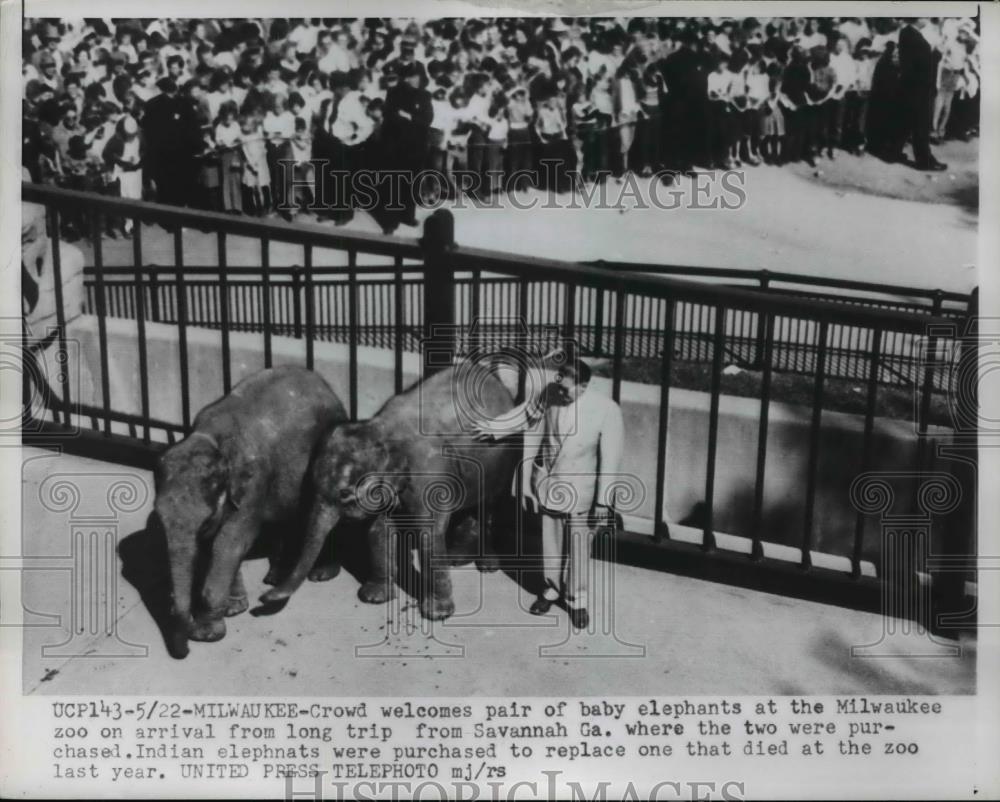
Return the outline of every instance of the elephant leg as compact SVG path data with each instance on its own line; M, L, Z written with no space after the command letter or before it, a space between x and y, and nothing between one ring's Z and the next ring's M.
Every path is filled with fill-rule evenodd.
M268 555L269 568L263 579L263 583L272 586L279 584L285 575L289 572L288 559L287 555L290 550L280 537L275 536L270 540L267 557Z
M230 589L229 596L224 611L225 617L231 617L239 614L247 610L249 606L248 597L243 581L241 572L238 567Z
M497 571L500 567L499 560L494 547L494 527L495 517L491 508L487 508L481 521L479 536L480 540L480 555L476 560L477 567L480 571L489 573Z
M326 543L308 575L309 581L316 582L327 581L335 577L339 574L341 567L335 555L333 534L332 530L327 537Z
M371 549L372 575L359 589L358 596L361 601L374 604L386 602L396 597L395 579L396 575L396 551L392 527L385 516L381 516L373 523L369 533L369 541Z
M448 617L453 614L455 607L452 595L452 583L447 558L446 536L450 515L446 513L435 513L431 528L421 530L419 548L421 571L421 591L420 607L422 615L427 619L440 620Z
M213 545L210 564L203 588L201 609L194 619L191 631L191 639L201 641L216 641L224 637L226 630L224 619L234 584L247 546L253 539L249 530L253 519L252 513L241 509L239 513L225 522L217 535Z

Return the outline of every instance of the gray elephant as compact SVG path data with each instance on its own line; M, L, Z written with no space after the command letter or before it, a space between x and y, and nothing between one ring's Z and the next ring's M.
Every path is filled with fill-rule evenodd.
M188 654L188 640L213 641L225 636L224 616L236 615L249 607L239 566L266 523L293 522L309 501L302 497L311 454L320 436L335 424L348 419L342 403L321 376L306 369L288 366L262 370L238 383L229 394L203 409L196 417L191 435L165 451L156 465L154 521L162 527L167 547L172 587L172 612L167 637L169 653L181 659ZM317 564L310 578L320 580L334 576L339 569L335 562ZM265 581L277 581L275 562ZM301 528L294 526L296 538Z
M490 506L498 496L509 493L514 470L520 457L520 449L499 442L485 443L478 441L472 428L462 420L465 402L473 404L477 415L494 419L515 407L512 394L492 371L464 377L457 368L445 369L388 402L371 420L333 427L317 447L310 473L313 486L313 504L298 565L286 579L260 597L266 604L286 599L299 587L322 546L325 535L343 518L370 522L369 533L373 573L357 592L362 602L383 603L396 595L396 548L391 536L398 526L418 530L422 585L421 612L428 619L441 619L453 614L452 583L447 565L446 534L456 513L474 509L488 531Z

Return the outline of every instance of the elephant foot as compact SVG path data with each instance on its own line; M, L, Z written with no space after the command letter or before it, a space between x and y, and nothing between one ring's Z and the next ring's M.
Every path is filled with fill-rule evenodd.
M451 597L441 598L430 596L422 600L420 604L421 615L425 618L431 620L442 620L447 618L453 614L455 610L454 600Z
M203 642L212 642L220 640L226 635L226 626L225 621L221 618L217 619L195 620L192 625L189 634L191 640Z
M479 571L486 573L496 572L500 567L499 558L495 555L487 555L476 559L476 565Z
M308 575L308 580L314 582L323 582L335 578L340 572L341 568L338 563L330 563L313 567Z
M384 603L396 597L396 590L392 583L376 581L367 581L358 589L358 598L363 602L371 604L379 604Z
M246 611L249 607L248 597L245 595L235 597L230 597L224 609L224 616L231 617Z

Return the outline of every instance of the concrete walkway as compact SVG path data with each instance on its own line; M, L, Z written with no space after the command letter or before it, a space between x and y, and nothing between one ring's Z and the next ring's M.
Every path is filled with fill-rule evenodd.
M36 449L23 450L24 568L22 580L26 616L23 688L29 694L388 695L475 695L968 693L974 691L975 642L961 642L961 657L851 658L850 646L879 642L884 628L881 617L632 567L600 563L608 616L601 617L596 599L594 632L570 636L565 612L538 619L525 612L533 598L507 573L481 574L471 565L453 569L457 615L429 631L407 595L391 606L365 606L356 599L357 579L345 571L330 583L306 585L274 616L243 615L229 620L228 637L215 644L194 643L186 661L169 658L153 613L163 608L165 555L144 531L154 493L150 473ZM252 600L263 590L264 560L246 562L243 573ZM97 548L70 557L74 537ZM113 615L105 622L100 599L113 598Z
M698 180L699 191L688 177L673 187L656 186L654 202L648 177L628 184L607 183L604 208L575 197L575 208L564 208L572 201L567 194L553 201L544 193L532 190L498 201L498 208L478 209L468 201L449 204L455 216L455 240L462 245L501 250L526 256L588 261L595 260L758 269L967 292L976 285L977 217L956 204L919 202L835 188L785 168L762 166L745 170L740 188L746 200L737 209L691 207L737 199L706 174ZM184 229L185 264L193 266L218 264L216 235ZM173 238L159 227L143 227L143 259L147 264L174 265ZM229 265L260 266L260 243L244 237L227 238ZM125 240L104 240L105 265L131 265L134 245ZM860 162L875 176L896 171L920 181L938 181L938 177L865 157ZM303 264L302 247L275 242L270 245L271 265ZM346 265L346 252L315 249L313 256L316 267ZM344 229L328 229L380 233L379 226L363 211ZM395 236L412 239L420 236L421 229L400 227ZM358 264L386 264L387 259L360 254ZM80 242L88 261L93 263L88 244ZM297 221L314 222L312 215L301 215ZM431 210L418 210L420 220Z

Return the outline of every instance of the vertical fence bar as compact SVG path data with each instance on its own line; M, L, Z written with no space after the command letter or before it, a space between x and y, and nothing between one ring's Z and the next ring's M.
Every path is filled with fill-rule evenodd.
M813 538L814 518L819 457L822 414L822 407L827 350L828 322L823 320L819 327L813 400L807 473L806 506L802 544L801 568L808 569L812 566L811 549Z
M269 240L266 236L260 239L261 249L262 295L261 311L263 331L264 351L264 366L269 369L272 365L272 337L271 314L271 286Z
M564 348L573 347L576 354L583 350L577 346L575 334L576 330L576 285L568 282L565 286L565 307L563 319L563 327L562 336Z
M594 290L596 297L594 307L594 340L593 351L594 355L599 357L603 355L603 344L605 292L604 288L599 287Z
M229 290L227 260L227 245L225 232L219 230L217 237L219 272L220 317L222 352L223 385L224 393L228 394L231 389L230 342L230 327Z
M142 252L142 236L141 219L133 218L133 240L134 281L136 300L135 314L138 338L139 372L141 414L143 429L143 444L150 444L150 410L148 364L145 311L145 291L143 277L144 270ZM151 269L151 273L155 273L155 269Z
M758 312L756 315L756 331L754 353L754 357L752 363L753 369L760 370L763 362L763 351L765 347L766 331L767 327L771 327L771 337L773 340L773 321L772 316L768 315L769 320L764 320L764 313ZM759 289L763 292L767 292L770 281L770 273L765 269L760 271L759 276ZM766 358L770 361L770 354Z
M182 415L183 431L186 436L191 428L188 365L187 330L187 319L188 315L186 289L184 274L183 241L182 229L179 225L174 231L173 242L178 304L177 315Z
M517 312L515 322L515 336L525 336L525 348L531 346L531 333L528 324L528 292L529 286L526 278L522 277L518 279ZM526 389L527 367L521 359L518 370L518 380L517 399L519 403L524 400Z
M292 294L291 298L293 318L293 336L297 339L302 338L302 311L301 288L301 272L299 266L291 266L291 272L292 286L291 290Z
M313 258L312 245L307 243L303 246L304 250L305 308L306 369L312 370L314 365L314 306L315 302L314 295Z
M484 339L483 322L481 319L481 306L480 302L481 282L481 271L478 269L474 269L471 276L470 293L470 331L475 331L476 335L474 341L470 343L470 349L475 352L479 352L484 346Z
M666 323L662 340L663 350L661 357L660 388L660 403L656 446L657 452L655 495L654 526L653 538L656 543L669 538L669 528L664 511L665 497L667 443L669 416L669 400L674 344L674 323L675 301L671 299L666 302Z
M150 303L150 315L153 322L161 322L161 313L159 299L159 290L158 275L156 269L151 269L149 273ZM141 222L137 218L134 222L133 242L141 238Z
M356 251L351 248L348 252L348 320L349 330L348 334L349 344L349 414L352 421L357 420L358 410L358 342L359 338L358 325L358 284L356 268Z
M59 229L59 219L58 210L54 207L49 207L52 235L50 239L52 250L52 261L58 337L62 368L59 372L61 382L63 413L63 424L68 427L72 425L69 374L69 356L66 343L66 323L61 266L60 240L58 235Z
M396 255L394 265L395 270L394 277L394 391L397 395L403 391L403 357L404 345L403 341L404 331L404 319L405 303L403 277L403 269L402 256Z
M752 540L751 559L759 560L763 557L762 532L767 444L769 419L769 409L773 368L772 357L775 318L773 314L758 313L758 321L759 333L763 335L763 341L759 343L758 357L763 368L756 468L753 514L751 526L751 536ZM764 326L760 327L762 316Z
M873 342L870 353L869 370L867 380L867 397L860 473L865 473L870 470L872 455L874 422L876 411L878 384L881 353L882 330L877 328L872 331ZM856 579L861 577L861 562L863 550L865 515L859 510L856 515L852 557L852 577Z
M615 300L615 326L613 352L613 374L612 397L617 404L620 400L620 396L623 371L623 358L625 331L625 310L627 297L623 288L619 287L616 291Z
M714 532L714 491L716 458L717 454L722 367L726 316L727 310L723 307L717 307L715 311L715 326L713 344L709 431L706 470L705 512L702 545L703 551L714 551L716 544Z
M103 422L103 431L105 435L111 435L110 404L110 383L106 318L107 310L105 291L102 232L102 211L97 207L92 218L92 227L95 286L97 305L99 344L99 358L100 362Z

